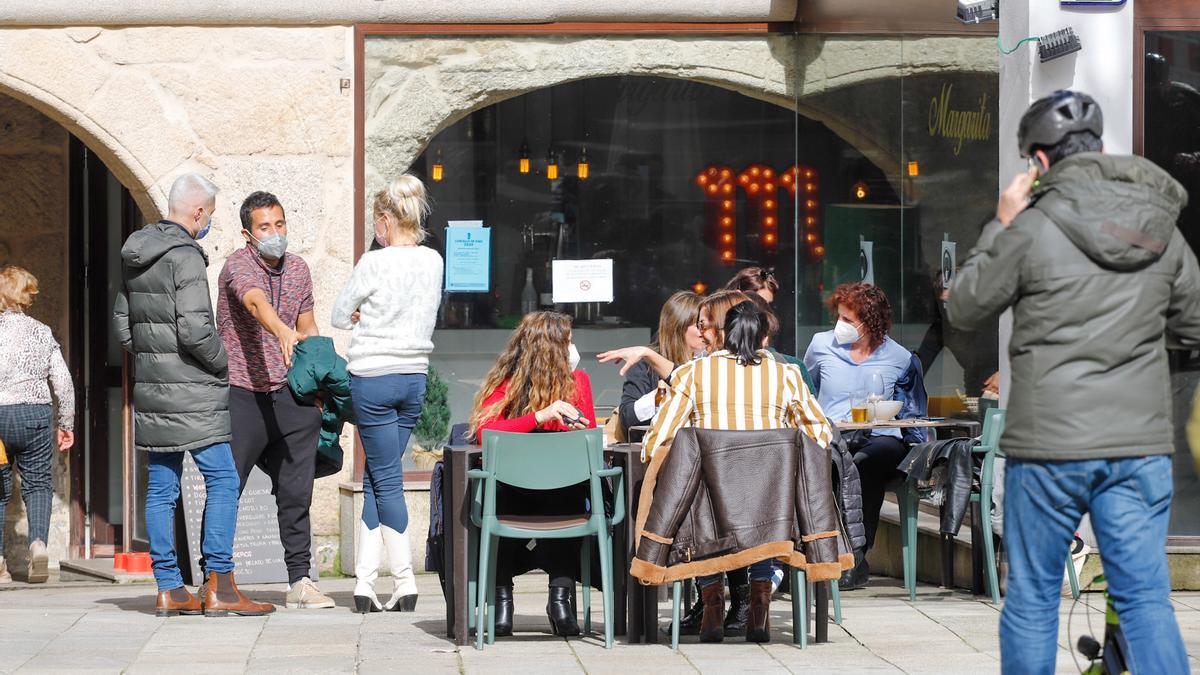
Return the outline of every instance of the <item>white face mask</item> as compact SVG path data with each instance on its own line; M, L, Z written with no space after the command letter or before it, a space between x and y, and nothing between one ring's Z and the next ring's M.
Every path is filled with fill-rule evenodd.
M839 319L836 324L834 330L834 337L837 342L842 345L851 345L858 341L861 337L859 332L855 326L843 320Z
M579 352L573 342L571 342L568 349L569 355L569 362L571 371L575 371L580 363L581 359Z

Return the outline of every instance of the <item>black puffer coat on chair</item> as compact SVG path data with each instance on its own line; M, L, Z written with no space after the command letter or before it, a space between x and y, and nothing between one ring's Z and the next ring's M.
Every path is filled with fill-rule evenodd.
M830 445L833 470L834 492L840 508L844 531L847 536L851 549L855 551L865 550L866 538L863 508L863 499L860 475L845 441L835 426L832 444Z

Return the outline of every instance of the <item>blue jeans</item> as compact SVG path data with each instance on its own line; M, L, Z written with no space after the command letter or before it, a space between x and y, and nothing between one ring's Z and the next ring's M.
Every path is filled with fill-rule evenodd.
M1188 659L1169 597L1170 586L1165 549L1173 485L1170 455L1121 459L1051 462L1008 460L1005 481L1004 535L1009 561L1007 592L999 626L1003 673L1034 675L1054 672L1057 646L1061 583L1073 535L1084 513L1089 511L1110 593L1130 648L1127 664L1133 673L1188 673Z
M202 552L206 572L225 573L234 571L232 548L237 518L240 481L229 443L219 443L192 452L193 459L205 481L206 497L203 517ZM181 452L150 452L149 457L145 515L154 575L160 592L184 586L179 568L174 539L176 505L179 498L184 456Z
M420 416L426 387L426 374L396 374L371 377L351 376L351 393L366 462L363 475L364 492L363 521L371 530L382 524L398 532L405 532L408 524L408 516L404 494L402 458L414 427Z
M767 559L753 563L749 567L749 580L756 581L772 580L775 572L779 564L773 559ZM702 588L711 584L716 583L723 582L724 578L724 573L719 574L703 576L697 578L697 586Z

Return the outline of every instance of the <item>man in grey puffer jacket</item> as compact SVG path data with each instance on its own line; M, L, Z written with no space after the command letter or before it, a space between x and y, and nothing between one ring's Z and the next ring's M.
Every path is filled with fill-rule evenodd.
M1019 125L1020 149L1037 166L1017 177L1000 198L996 220L985 228L950 290L947 311L951 323L968 330L1005 307L1014 310L1011 344L1012 384L1002 447L1007 455L1004 534L1009 563L1008 592L999 627L1004 673L1038 674L1054 672L1061 577L1073 535L1084 513L1090 513L1113 602L1130 649L1125 656L1133 673L1187 673L1188 660L1171 604L1165 547L1172 491L1171 460L1173 430L1167 343L1200 348L1200 267L1175 224L1188 195L1164 170L1144 158L1101 154L1102 119L1099 105L1085 94L1061 90L1032 104Z
M207 256L196 240L208 233L218 190L212 183L196 174L184 174L174 181L168 197L168 218L134 232L122 248L123 282L114 307L114 329L123 347L133 355L135 446L149 454L145 518L158 594L156 609L158 616L204 613L215 617L227 614L259 615L273 612L272 605L252 602L238 591L233 578L232 544L236 525L240 480L231 452L226 352L215 327L206 274ZM174 518L185 452L190 452L207 484L202 547L207 575L202 601L184 588L174 545Z

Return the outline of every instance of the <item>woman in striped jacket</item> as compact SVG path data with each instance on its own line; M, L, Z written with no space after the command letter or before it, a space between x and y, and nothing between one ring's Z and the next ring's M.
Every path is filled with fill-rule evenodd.
M720 329L711 304L702 304L698 325L708 344L716 348L708 356L683 364L672 373L670 388L644 440L643 459L648 460L658 448L669 444L678 430L684 426L726 430L756 430L799 427L824 447L832 439L832 428L816 399L806 385L798 367L779 360L761 346L768 335L767 317L749 300L735 305L723 313Z
M825 448L832 441L832 427L804 381L799 368L779 360L763 347L769 335L768 317L752 302L745 300L721 312L720 324L714 310L726 309L708 302L701 305L699 327L707 342L717 349L710 354L680 366L672 375L670 388L645 439L644 456L649 459L660 448L669 445L678 431L685 426L723 430L754 430L799 428ZM721 641L723 637L724 592L721 574L698 578L704 606L700 630L701 642ZM769 559L750 565L749 614L753 618L755 600L764 595L769 600L776 563ZM764 626L746 625L746 640L765 641ZM763 475L764 489L771 477Z

